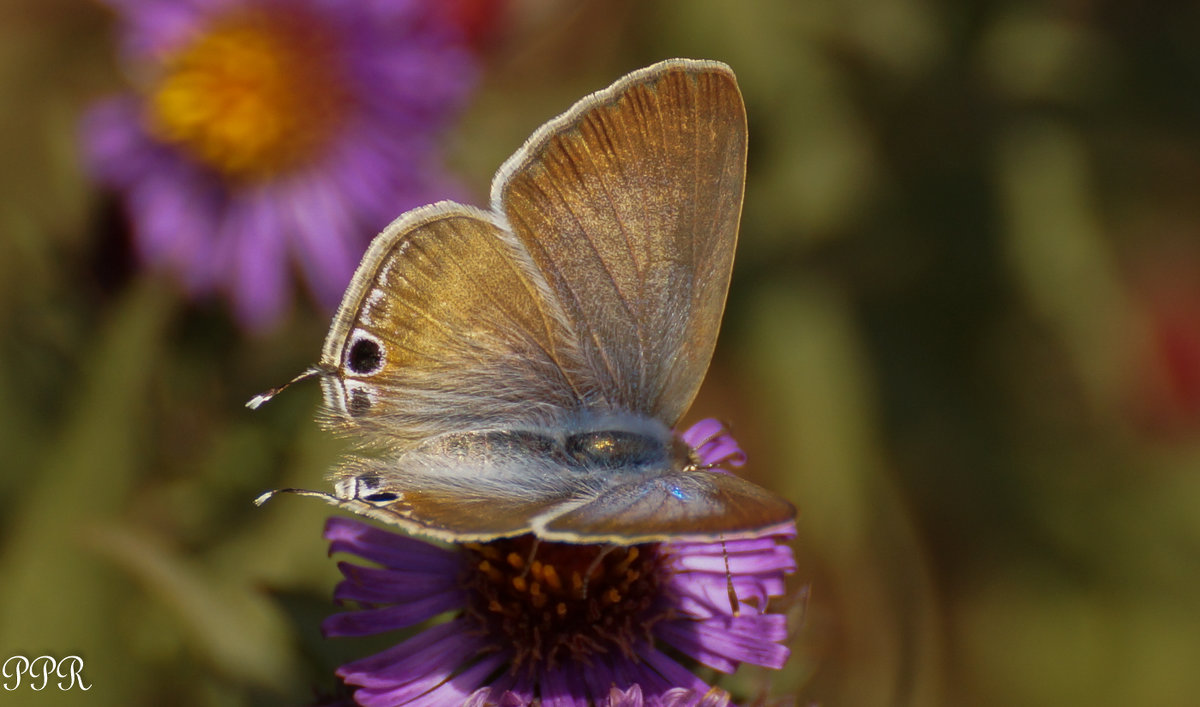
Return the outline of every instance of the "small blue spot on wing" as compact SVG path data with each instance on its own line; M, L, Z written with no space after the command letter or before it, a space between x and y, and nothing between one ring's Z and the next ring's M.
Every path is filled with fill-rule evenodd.
M668 490L675 497L680 500L687 500L687 494L681 489L677 485L671 484Z

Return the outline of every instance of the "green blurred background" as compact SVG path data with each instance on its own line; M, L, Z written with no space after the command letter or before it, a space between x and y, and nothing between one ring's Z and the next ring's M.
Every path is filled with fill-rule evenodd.
M714 415L730 421L751 459L746 473L800 506L793 659L772 681L772 695L825 705L1191 705L1200 700L1200 186L1200 10L1190 3L867 0L784 2L514 2L484 64L480 90L446 142L447 160L483 203L493 169L540 123L629 70L672 55L720 59L735 67L749 108L751 148L745 210L730 302L714 367L688 421ZM250 502L263 489L289 484L319 488L340 447L313 424L317 386L301 385L254 414L242 407L247 398L301 370L316 358L329 316L298 300L286 322L266 334L244 335L221 302L186 302L172 283L135 268L114 200L89 184L78 166L77 119L89 100L120 87L107 10L71 0L7 0L0 8L0 556L0 657L79 654L91 692L0 692L3 704L210 705L303 704L332 689L332 667L368 651L360 641L322 641L317 630L338 575L320 537L325 506L287 497L257 509Z

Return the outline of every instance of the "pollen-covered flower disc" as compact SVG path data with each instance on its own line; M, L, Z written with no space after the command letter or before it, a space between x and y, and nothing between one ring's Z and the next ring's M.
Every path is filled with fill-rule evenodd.
M125 59L133 87L127 94L99 102L85 117L83 139L88 170L121 198L139 256L148 267L173 271L193 294L225 293L243 324L256 329L274 322L288 302L292 265L297 266L311 292L328 307L337 302L370 235L382 228L398 211L458 192L440 163L436 138L461 107L476 73L463 29L433 3L394 2L329 4L315 0L232 0L220 3L135 0L112 4L117 11Z

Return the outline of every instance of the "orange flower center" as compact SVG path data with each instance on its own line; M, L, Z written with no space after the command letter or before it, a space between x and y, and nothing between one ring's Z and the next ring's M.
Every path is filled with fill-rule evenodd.
M225 177L244 180L261 180L295 168L318 154L344 114L346 98L334 46L315 21L289 13L249 12L222 19L166 60L148 101L148 124L153 135L180 148Z
M470 593L467 612L494 643L494 650L513 650L512 670L534 672L566 662L586 664L600 653L637 661L637 645L653 642L651 628L671 615L669 598L665 596L663 555L659 545L651 544L627 547L543 543L535 544L530 535L483 544L466 544L469 561L463 580Z

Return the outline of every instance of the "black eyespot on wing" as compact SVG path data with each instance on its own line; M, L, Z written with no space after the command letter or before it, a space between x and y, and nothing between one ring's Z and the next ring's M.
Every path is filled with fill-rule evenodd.
M390 492L376 492L362 497L363 500L372 503L388 503L397 500L398 496L396 493Z
M346 364L350 371L359 375L367 375L375 373L383 366L383 352L379 343L372 339L360 336L351 345L346 355Z
M347 403L347 411L353 417L358 417L368 413L372 405L371 396L365 391L359 389L355 389L350 391L349 399Z

